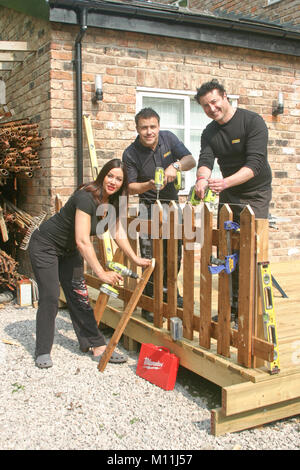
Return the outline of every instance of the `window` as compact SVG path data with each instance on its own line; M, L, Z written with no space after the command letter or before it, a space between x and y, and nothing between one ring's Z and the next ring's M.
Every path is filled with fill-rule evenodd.
M183 141L185 145L191 152L195 159L197 165L200 148L200 141L201 135L204 129L211 120L207 117L202 108L194 99L195 92L185 92L165 90L156 90L144 88L137 88L137 112L145 107L152 107L160 116L160 126L162 130L169 130L176 134L179 139ZM185 190L181 191L180 194L188 194L191 186L194 185L196 177L196 167L186 173L185 186ZM213 176L217 177L220 176L220 170L216 162L213 171ZM237 96L231 96L231 102L234 107L237 103Z

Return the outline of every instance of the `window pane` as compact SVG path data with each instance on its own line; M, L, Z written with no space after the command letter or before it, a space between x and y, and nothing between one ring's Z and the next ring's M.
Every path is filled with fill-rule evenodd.
M190 107L191 111L191 128L204 129L211 120L205 113L203 109L195 100L191 99Z
M184 141L184 130L182 129L173 129L169 127L166 129L170 131L178 137L178 139L182 141L183 143Z
M153 97L149 97L143 96L143 107L150 107L154 109L158 113L160 117L160 122L161 128L171 130L172 126L184 126L184 104L183 100L179 99L174 99Z

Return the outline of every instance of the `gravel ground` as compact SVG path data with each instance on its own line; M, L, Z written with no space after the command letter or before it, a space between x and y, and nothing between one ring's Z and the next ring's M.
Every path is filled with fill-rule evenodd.
M33 358L35 343L35 308L17 308L12 301L0 310L0 363L1 379L0 448L4 450L126 450L264 450L268 449L295 450L300 448L300 416L273 423L256 429L215 437L210 434L210 398L205 389L195 392L199 378L195 376L193 388L178 379L174 391L166 391L135 375L138 353L129 352L129 361L123 365L108 364L104 373L100 373L95 362L86 354L80 352L67 310L61 308L57 317L55 343L52 351L53 367L44 371L35 367ZM119 352L127 352L119 345Z

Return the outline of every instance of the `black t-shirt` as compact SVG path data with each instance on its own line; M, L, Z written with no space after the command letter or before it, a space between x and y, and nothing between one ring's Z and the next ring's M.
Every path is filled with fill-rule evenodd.
M221 125L214 121L209 124L203 132L201 138L201 150L198 163L198 167L205 166L212 169L214 164L214 159L217 158L220 169L224 178L233 174L244 166L252 169L254 173L254 177L242 184L230 188L230 191L237 193L245 193L257 190L266 190L271 187L272 173L267 158L268 130L264 120L257 113L243 109L238 108L232 118L226 123Z
M177 137L171 131L160 131L157 147L153 150L142 145L139 140L139 137L124 151L122 159L126 165L128 174L128 183L139 182L145 182L155 178L155 167L161 167L166 169L169 165L178 160L191 153ZM178 200L178 192L175 188L173 182L168 184L159 192L159 200L165 201ZM139 195L140 200L152 201L156 200L156 190L150 190Z
M61 210L49 219L41 224L39 228L41 234L54 243L60 255L72 252L76 249L75 234L75 215L77 208L91 216L91 229L90 234L91 236L96 234L96 227L99 220L96 215L97 205L91 193L83 190L76 190L71 196Z

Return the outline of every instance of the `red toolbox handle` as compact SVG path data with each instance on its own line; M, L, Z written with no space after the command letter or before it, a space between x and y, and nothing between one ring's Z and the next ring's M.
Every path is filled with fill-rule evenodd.
M169 353L171 351L167 348L162 346L158 346L159 350L161 350L165 351Z

